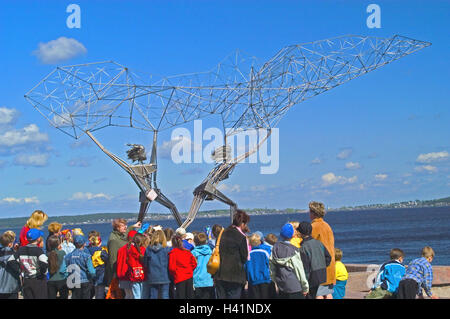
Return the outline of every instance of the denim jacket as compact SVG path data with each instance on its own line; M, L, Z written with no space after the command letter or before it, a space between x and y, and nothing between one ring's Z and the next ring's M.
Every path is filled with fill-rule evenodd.
M64 259L67 270L69 276L71 276L76 269L72 269L70 268L75 267L71 265L77 265L80 270L80 283L84 283L88 282L95 277L95 269L93 265L90 253L84 249L75 249L74 251L66 255Z

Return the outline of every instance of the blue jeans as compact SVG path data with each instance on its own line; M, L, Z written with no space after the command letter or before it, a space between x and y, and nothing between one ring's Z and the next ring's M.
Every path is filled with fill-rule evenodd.
M143 283L141 282L132 282L131 284L131 288L134 299L141 299L143 287Z
M169 284L151 284L150 283L149 288L150 299L158 299L159 295L160 292L161 294L161 299L169 299Z

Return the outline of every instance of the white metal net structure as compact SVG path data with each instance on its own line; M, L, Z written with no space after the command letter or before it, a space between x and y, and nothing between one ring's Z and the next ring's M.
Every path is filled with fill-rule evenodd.
M141 200L140 220L146 213L149 201L156 200L171 210L180 225L186 227L191 223L204 200L217 199L230 205L232 212L237 205L216 189L217 184L228 176L236 164L250 155L256 148L234 159L229 159L217 164L204 181L194 192L194 200L186 220L182 223L175 206L162 194L156 184L156 165L157 133L199 119L215 114L221 117L225 136L229 136L243 130L256 129L266 129L269 137L271 128L275 127L281 119L292 106L426 47L432 44L397 35L389 38L350 35L284 47L265 64L258 65L257 59L237 51L226 58L210 71L165 77L143 75L113 61L99 62L57 67L24 96L54 127L77 139L83 134L89 135L100 148L131 175L141 190ZM96 131L109 126L129 127L154 133L152 158L144 171L139 165L130 166L124 161L107 151L92 135ZM151 190L156 191L156 197L147 195Z

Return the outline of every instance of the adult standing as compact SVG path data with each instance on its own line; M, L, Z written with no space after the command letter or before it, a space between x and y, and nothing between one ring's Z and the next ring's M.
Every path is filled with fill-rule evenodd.
M139 222L127 228L127 221L122 218L114 219L112 223L113 230L110 235L107 244L108 253L109 255L105 270L105 277L106 285L109 286L113 278L116 278L116 271L117 253L119 249L128 243L127 236L130 231L135 228L140 228L142 224Z
M250 218L244 210L237 210L233 217L232 225L225 229L222 234L219 246L220 258L220 265L218 270L214 277L216 285L216 290L218 299L237 299L241 298L241 294L246 282L246 277L245 264L249 257L249 251L247 238L245 233L249 231L248 225Z
M311 237L321 242L325 247L331 256L331 261L326 270L326 281L318 287L316 294L316 299L332 299L333 289L336 282L335 263L334 235L332 230L328 223L323 220L326 213L324 203L314 201L309 203L309 213L311 221L312 229Z
M24 246L28 245L29 242L27 238L27 234L30 229L34 228L41 229L42 226L48 218L47 214L40 210L35 210L22 228L19 236L20 246Z

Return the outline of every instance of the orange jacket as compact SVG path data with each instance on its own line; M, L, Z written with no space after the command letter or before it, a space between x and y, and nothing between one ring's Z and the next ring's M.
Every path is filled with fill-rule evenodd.
M315 239L320 241L325 246L332 258L330 264L327 268L327 281L321 285L328 285L336 283L335 260L334 239L333 232L329 224L324 221L323 218L316 218L311 222L312 228L312 232L311 236Z

